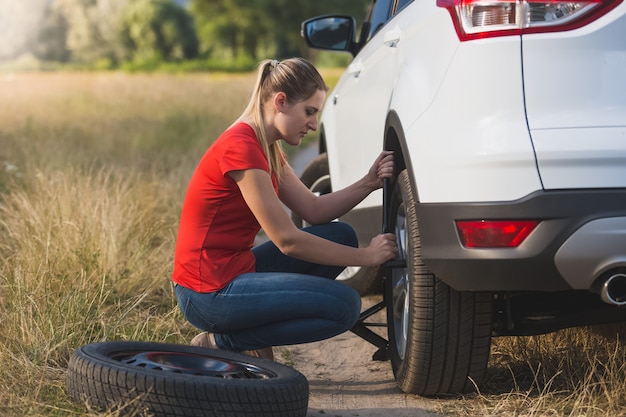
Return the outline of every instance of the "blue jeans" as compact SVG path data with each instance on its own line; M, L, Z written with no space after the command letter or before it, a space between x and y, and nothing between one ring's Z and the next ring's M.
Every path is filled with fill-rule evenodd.
M297 344L323 340L344 332L352 328L359 318L361 306L360 296L354 289L334 280L344 267L320 265L299 260L282 254L271 241L253 248L256 259L256 272L243 274L237 277L223 289L210 293L199 293L178 285L176 291L178 304L185 318L193 325L202 330L214 333L216 344L222 349L234 351L253 350L267 347ZM359 245L354 230L347 223L333 222L327 224L307 227L302 230L338 243L355 247Z

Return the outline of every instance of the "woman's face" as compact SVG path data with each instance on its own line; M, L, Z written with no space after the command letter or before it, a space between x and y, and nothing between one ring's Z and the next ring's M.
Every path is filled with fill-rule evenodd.
M275 126L280 138L292 146L297 146L309 131L316 131L318 126L318 117L326 96L326 92L322 90L317 90L310 98L294 103L289 103L281 92L277 96L283 95L277 99L276 104L277 111L275 119Z

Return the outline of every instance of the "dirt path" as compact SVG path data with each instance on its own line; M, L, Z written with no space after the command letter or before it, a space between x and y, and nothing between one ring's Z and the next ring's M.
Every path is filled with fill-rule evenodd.
M440 416L436 413L438 401L404 393L397 388L389 362L372 361L372 356L378 348L349 332L328 340L304 345L275 348L276 361L293 367L305 375L309 382L310 390L309 409L306 417L328 416L333 417L421 417ZM377 297L368 297L363 300L364 308L375 303ZM374 317L368 321L381 322L382 317Z

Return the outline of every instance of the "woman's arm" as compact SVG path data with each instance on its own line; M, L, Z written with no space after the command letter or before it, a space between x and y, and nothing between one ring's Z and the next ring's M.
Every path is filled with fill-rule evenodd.
M284 204L310 224L321 224L326 223L342 216L358 204L373 191L381 187L383 179L391 177L394 169L393 152L385 151L379 155L366 175L362 178L344 189L318 196L312 193L296 176L290 168L286 169L281 181L280 197Z
M248 206L269 238L284 254L314 263L343 266L377 266L394 257L396 250L395 236L391 234L380 235L374 238L369 246L365 248L355 248L335 243L300 230L295 226L274 191L269 174L263 170L255 169L228 172L230 176L236 181Z

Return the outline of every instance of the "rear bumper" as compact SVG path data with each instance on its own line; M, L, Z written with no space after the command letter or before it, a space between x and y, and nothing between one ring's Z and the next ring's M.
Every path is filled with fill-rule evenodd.
M599 190L538 191L516 201L497 203L435 203L421 204L417 207L423 260L429 269L450 286L460 291L561 291L575 289L594 290L594 282L604 273L611 269L626 266L626 189L606 189ZM467 249L461 245L455 224L455 220L474 220L479 219L537 219L542 221L533 232L517 249Z

